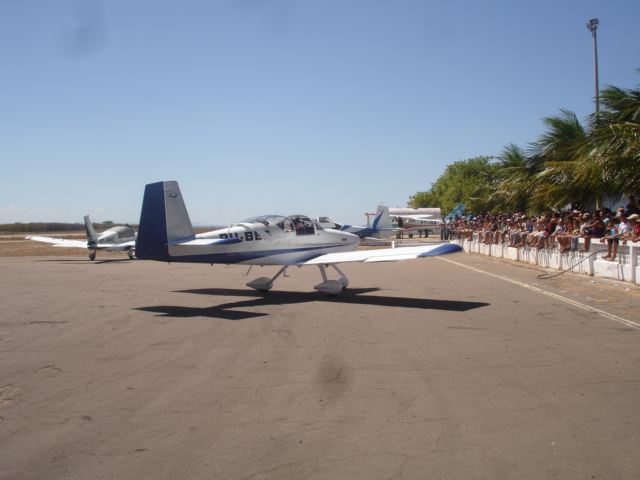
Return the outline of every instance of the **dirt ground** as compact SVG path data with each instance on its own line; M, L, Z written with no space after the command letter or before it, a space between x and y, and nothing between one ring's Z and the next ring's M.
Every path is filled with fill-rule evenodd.
M602 290L603 281L575 275L539 281L535 270L464 253L413 261L344 266L351 286L336 299L312 290L321 277L317 269L301 267L278 279L275 289L265 296L246 287L246 282L259 275L274 275L276 267L251 270L240 266L175 264L125 260L89 261L85 255L53 256L59 250L45 244L49 257L0 258L0 480L101 480L114 479L203 480L392 479L414 480L585 478L633 480L640 478L640 448L636 440L640 425L639 300L619 285L615 291Z

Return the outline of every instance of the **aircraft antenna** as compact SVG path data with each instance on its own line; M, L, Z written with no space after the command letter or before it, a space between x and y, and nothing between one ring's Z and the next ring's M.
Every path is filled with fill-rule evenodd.
M216 207L219 211L222 216L224 217L228 224L228 228L231 228L231 224L227 218L219 207Z

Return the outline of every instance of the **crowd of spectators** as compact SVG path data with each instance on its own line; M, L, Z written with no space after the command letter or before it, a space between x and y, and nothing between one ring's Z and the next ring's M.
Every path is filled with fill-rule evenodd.
M636 242L640 241L640 206L632 194L626 207L621 207L615 211L605 208L596 210L592 213L578 210L548 213L541 216L528 216L522 213L511 214L500 212L494 215L489 214L476 216L472 215L454 219L452 238L462 238L472 240L475 234L478 242L485 244L505 244L509 247L520 248L527 246L537 249L556 249L561 253L578 250L580 237L585 240L580 252L588 252L592 241L607 244L607 254L600 257L606 260L615 260L619 243L626 245L627 241Z

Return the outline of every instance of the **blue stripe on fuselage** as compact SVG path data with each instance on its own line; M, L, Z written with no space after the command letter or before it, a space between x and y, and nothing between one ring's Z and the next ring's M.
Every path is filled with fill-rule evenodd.
M384 212L380 212L380 214L376 216L376 217L373 223L373 227L374 231L376 229L379 222Z
M328 245L312 247L272 250L251 251L241 252L211 253L179 256L170 255L168 261L172 262L193 263L233 264L250 262L262 258L267 258L295 253L301 253L300 258L293 260L287 263L294 263L306 260L310 258L330 252L318 252L319 250L332 249L346 246L343 244Z

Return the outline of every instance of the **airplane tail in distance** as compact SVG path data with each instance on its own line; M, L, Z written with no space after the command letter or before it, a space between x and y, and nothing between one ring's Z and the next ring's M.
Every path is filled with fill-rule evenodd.
M458 204L446 218L447 219L453 219L454 217L455 216L462 217L462 213L463 214L466 207L466 205L464 204Z
M92 224L90 220L90 215L85 215L84 218L87 237L88 246L93 246L97 244L98 235L96 233Z
M379 205L377 209L375 219L372 226L375 229L392 229L391 217L389 213L389 208L384 205Z
M196 237L177 181L165 181L146 185L143 201L136 243L136 255L139 259L150 260L169 261L168 243L177 240L190 240Z

